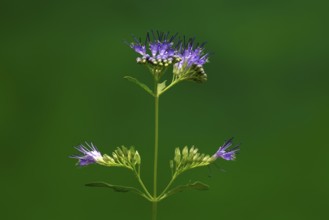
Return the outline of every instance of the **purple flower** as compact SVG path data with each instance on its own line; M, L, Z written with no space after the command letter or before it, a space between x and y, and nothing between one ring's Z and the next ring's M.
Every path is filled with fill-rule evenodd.
M220 157L226 160L233 160L235 159L235 155L238 150L239 150L239 146L238 145L233 148L229 151L225 151L232 145L232 139L234 138L231 138L222 145L215 154L214 157L218 158Z
M86 143L87 145L87 147L80 145L76 147L74 147L84 155L75 155L70 157L73 158L78 159L78 161L77 165L84 166L95 163L103 158L101 154L95 146L91 143L91 147L90 145Z
M177 35L170 36L168 31L167 33L156 31L157 32L151 31L151 34L147 33L146 39L144 44L141 40L134 37L135 42L128 45L136 52L142 56L137 58L137 63L149 64L159 66L167 66L173 62L177 62L179 58L177 55L177 51L175 48L174 41Z
M204 52L204 47L205 43L204 43L200 45L198 44L194 45L194 38L190 38L187 43L182 43L178 54L180 61L174 65L174 71L178 76L183 78L184 79L192 80L198 82L203 82L207 80L207 76L203 68L203 66L208 60L209 54Z

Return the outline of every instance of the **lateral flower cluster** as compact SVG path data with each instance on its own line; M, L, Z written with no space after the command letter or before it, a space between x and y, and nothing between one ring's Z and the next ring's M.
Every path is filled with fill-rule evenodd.
M77 165L82 166L86 166L92 164L97 164L105 166L114 167L124 167L133 170L141 164L141 158L138 152L133 147L127 148L123 146L117 148L112 154L112 157L106 154L102 155L100 151L91 143L90 145L86 143L87 147L83 145L79 145L78 147L74 147L83 155L75 155L70 157L78 160Z
M204 70L203 65L209 61L209 54L205 52L204 47L205 43L200 44L195 42L195 38L186 39L184 35L182 39L176 36L179 34L171 35L167 31L167 33L157 31L157 32L152 31L147 34L144 42L139 38L134 37L134 41L128 45L137 53L142 56L136 59L138 63L147 65L154 75L162 71L172 64L173 68L174 77L181 81L185 80L189 80L201 83L207 81L207 75ZM158 76L159 79L162 76Z

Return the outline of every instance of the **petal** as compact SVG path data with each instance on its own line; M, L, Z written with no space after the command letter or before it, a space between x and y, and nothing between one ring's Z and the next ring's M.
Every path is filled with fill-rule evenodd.
M158 47L158 43L150 43L150 49L153 57L155 57L157 55L159 46Z
M226 160L234 160L235 158L235 152L233 151L229 151L231 152L224 153L221 157Z
M92 164L96 162L93 157L92 157L88 155L87 155L83 157L78 158L80 159L79 160L78 164L81 166L86 166Z
M229 147L233 144L232 143L233 137L231 138L227 141L221 146L221 149L224 151Z
M144 45L142 45L136 44L138 45L133 44L132 43L131 48L135 50L135 52L139 53L141 55L145 55L146 53L146 49Z

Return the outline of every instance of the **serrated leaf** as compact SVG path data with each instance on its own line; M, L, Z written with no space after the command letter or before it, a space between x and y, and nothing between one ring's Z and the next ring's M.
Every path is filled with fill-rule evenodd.
M209 188L209 186L199 181L195 181L197 182L187 184L185 185L178 186L174 188L166 193L166 197L181 192L185 190L191 189L198 190L202 191L210 189Z
M138 194L141 194L141 192L137 189L133 187L122 186L118 185L114 185L104 182L96 182L92 183L88 183L84 185L86 186L93 187L101 187L110 188L117 192L134 192Z
M161 83L158 83L157 89L157 93L160 94L166 87L166 80Z
M124 78L133 83L134 83L139 86L151 95L154 96L154 93L153 92L148 86L143 83L142 83L135 78L129 76L125 76Z

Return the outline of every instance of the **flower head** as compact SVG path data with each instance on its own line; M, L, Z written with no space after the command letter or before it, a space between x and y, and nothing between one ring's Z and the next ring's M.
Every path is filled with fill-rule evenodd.
M208 63L208 58L209 54L208 53L204 53L204 47L205 43L204 43L200 45L198 44L194 45L194 38L190 38L185 44L185 38L184 41L180 47L178 55L180 57L180 61L174 65L174 73L180 77L184 79L192 80L198 82L203 82L207 80L207 76L203 68L203 66L207 61Z
M151 34L147 32L145 43L135 37L134 38L135 42L128 45L136 52L142 56L137 58L138 63L146 64L150 64L153 66L165 67L172 63L176 62L180 59L177 55L177 51L175 48L174 41L177 35L170 36L168 31L167 33L156 31L157 32L151 31Z
M239 146L238 145L231 149L230 151L226 151L232 144L232 139L234 138L231 138L222 145L214 155L215 158L219 158L220 157L226 160L233 160L235 159L235 155L238 150L239 150Z
M87 147L80 145L76 147L74 147L84 155L76 155L70 157L72 158L79 159L77 165L84 166L98 162L103 160L103 157L96 147L91 143L91 147L88 143L87 146Z

